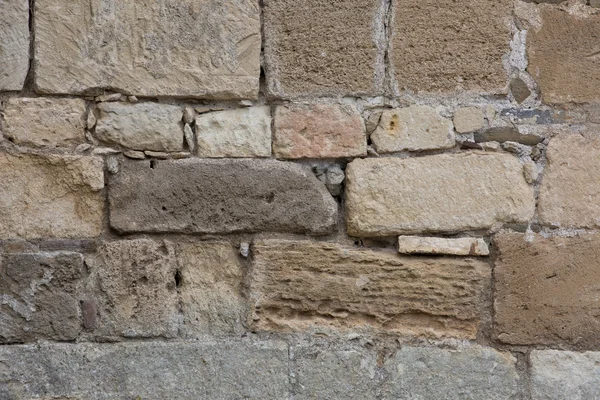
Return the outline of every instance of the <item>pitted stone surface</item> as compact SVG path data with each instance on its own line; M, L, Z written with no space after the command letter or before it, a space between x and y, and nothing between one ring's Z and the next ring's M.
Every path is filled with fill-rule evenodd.
M87 156L67 156L0 153L0 228L0 239L17 238L55 238L59 237L70 238L94 237L101 233L104 205L104 199L101 192L104 186L103 161L101 157Z
M257 0L231 0L224 3L218 0L163 0L148 2L113 0L98 2L83 0L40 0L35 3L35 37L36 87L39 92L63 94L99 93L107 89L140 96L167 96L226 99L256 98L258 94L260 66L260 8Z
M121 232L194 232L211 233L281 231L317 234L331 233L337 222L337 204L323 184L299 165L271 160L207 160L190 159L173 161L123 161L120 172L109 177L110 222L112 227Z
M453 337L474 338L478 330L483 297L491 278L489 265L476 259L405 257L389 252L352 249L332 243L282 240L260 240L253 245L254 262L250 296L254 304L253 319L257 330L296 331L309 331L323 329L388 331L408 335L419 335L427 337Z
M29 69L29 50L30 44L29 21L29 0L0 0L0 40L0 91L18 91L22 89Z
M385 236L407 233L430 232L450 232L467 230L488 229L496 223L525 223L533 217L535 205L533 187L527 184L523 175L523 169L517 158L507 154L471 152L458 154L448 154L406 159L385 158L356 159L346 167L347 230L349 234L355 236Z

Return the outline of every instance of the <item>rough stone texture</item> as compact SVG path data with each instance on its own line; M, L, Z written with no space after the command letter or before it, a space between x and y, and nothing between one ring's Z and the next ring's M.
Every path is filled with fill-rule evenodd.
M6 254L0 256L0 343L26 342L38 339L63 340L74 340L81 330L78 314L79 304L76 293L76 282L82 276L83 258L79 253L57 252L55 253L28 253Z
M520 398L518 385L519 379L516 368L516 359L509 353L499 352L493 349L477 346L459 348L455 350L449 349L404 347L395 354L385 365L386 370L391 374L384 389L384 399L445 399L449 400L478 399L502 400Z
M542 224L566 227L600 227L600 182L589 178L600 174L600 165L598 161L598 151L600 151L600 137L595 132L587 137L578 134L562 133L551 139L546 152L547 162L543 175L539 198L539 219Z
M531 380L532 400L583 400L600 398L600 353L594 352L577 353L568 351L548 350L533 350L530 355L531 369Z
M183 324L179 332L185 337L222 336L241 336L244 331L243 325L246 321L246 302L242 294L243 270L238 258L238 254L229 243L219 242L200 242L194 243L179 244L177 248L179 267L181 278L180 288L183 318Z
M364 156L368 153L364 123L357 109L349 105L316 105L277 106L275 113L275 128L273 145L275 157L288 159L307 158L330 158Z
M549 103L590 102L600 100L600 71L598 64L600 57L598 46L600 39L600 15L584 17L571 15L564 11L548 8L542 8L541 13L542 26L539 30L533 29L528 34L528 45L529 71L538 84L541 91L542 101Z
M482 239L472 238L445 238L431 237L409 236L400 236L398 239L398 247L399 253L406 254L434 254L472 256L485 256L489 255L489 249L487 245Z
M454 113L453 118L454 127L458 133L468 133L477 131L484 127L484 115L482 110L478 107L465 107L459 109Z
M41 0L35 2L35 36L36 88L43 93L98 93L106 89L142 96L170 96L226 99L235 98L256 98L258 93L260 65L260 12L257 0L234 0L224 3L218 0L163 0L147 2L109 0L100 3L83 0L64 1L60 0Z
M495 267L496 291L496 333L499 339L505 342L515 344L540 344L555 345L564 343L589 348L594 347L597 342L597 333L600 328L600 323L596 317L600 312L600 306L597 301L600 275L598 268L600 257L597 250L600 244L600 236L591 234L568 238L557 237L546 239L539 235L534 235L532 241L528 242L522 233L496 235L495 242L499 252Z
M29 0L0 0L0 37L0 91L18 91L22 89L29 69L29 44L30 40L29 25Z
M13 142L20 145L29 145L37 147L69 147L84 142L85 119L86 105L82 99L55 98L10 98L4 105L4 115L3 132L6 137Z
M377 365L376 353L351 349L346 350L330 349L324 349L308 345L301 345L292 348L294 388L293 398L297 400L312 399L346 399L367 400L376 399L376 387L377 379L376 375Z
M269 105L260 107L253 107L235 110L221 111L202 114L196 118L195 130L197 139L197 155L201 157L271 157L271 118Z
M192 232L215 233L273 231L301 232L320 234L330 232L337 224L337 204L322 183L300 166L271 160L199 160L190 159L173 161L124 161L121 166L121 172L109 178L110 225L121 232Z
M531 94L530 90L524 81L519 78L513 78L510 83L510 90L516 102L520 104L526 100Z
M169 342L145 342L113 344L44 344L37 346L0 346L0 397L9 400L17 400L43 397L53 399L64 397L85 400L160 399L168 400L191 399L287 399L289 395L288 366L288 350L286 344L272 340L268 343L239 341L235 342Z
M530 146L534 146L542 142L545 138L532 134L521 134L518 129L513 127L496 127L488 129L483 132L474 133L474 141L478 143L493 141L502 143L507 142L515 142Z
M404 150L418 151L422 150L452 148L455 144L455 139L452 122L440 115L434 108L427 106L412 106L383 112L378 126L371 135L371 139L378 153L387 153Z
M483 294L490 282L490 268L486 263L473 259L404 257L392 253L353 249L330 243L316 243L308 241L262 240L255 243L253 250L254 262L250 296L254 302L253 317L258 330L293 331L315 330L320 328L389 331L407 335L418 335L430 337L457 337L474 338L478 330L480 313L483 302Z
M176 337L178 330L178 308L179 300L177 292L175 277L177 269L177 261L172 243L141 239L100 243L95 254L86 258L90 276L86 284L89 292L97 291L96 296L100 312L100 316L95 335L107 337L117 336L134 337Z
M133 104L127 103L110 103L100 103L97 107L99 115L95 131L97 138L106 142L118 144L135 150L166 151L183 151L183 142L182 109L178 106L146 102Z
M412 0L394 0L392 28L392 47L390 56L395 80L395 90L408 90L418 92L440 92L462 90L492 92L502 91L506 83L506 75L503 67L502 58L509 50L510 37L508 19L511 15L512 7L512 0L423 0L416 2Z
M311 95L350 95L379 93L382 89L383 75L383 57L385 46L383 35L383 13L380 0L348 0L341 2L325 2L318 0L265 0L264 5L265 63L269 95L280 97L293 97Z
M63 237L68 238L95 237L101 233L104 204L104 199L101 192L104 186L103 161L100 157L80 156L69 156L21 154L0 153L0 229L0 239L17 238Z
M431 232L446 232L467 230L486 229L497 223L525 223L533 217L535 205L533 188L525 181L522 167L517 158L507 154L472 152L457 154L448 154L406 159L388 158L355 160L346 167L347 230L349 234L355 236L387 236L406 233Z

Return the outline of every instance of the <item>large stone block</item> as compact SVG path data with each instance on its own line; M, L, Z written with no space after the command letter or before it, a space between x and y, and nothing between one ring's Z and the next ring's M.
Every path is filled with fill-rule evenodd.
M82 277L83 259L82 254L67 252L55 252L51 253L27 253L5 254L0 257L0 343L29 342L37 339L60 340L75 340L82 328L78 317L79 303L76 292L77 282Z
M479 346L452 349L404 347L397 352L384 366L390 376L384 387L382 399L445 399L449 400L480 399L500 400L522 398L518 387L519 379L516 368L516 359L509 353L499 352L493 349Z
M191 232L214 233L273 231L301 232L320 234L332 231L337 224L337 204L322 183L299 165L270 160L206 160L191 159L174 161L129 161L121 163L121 171L109 178L110 224L120 232Z
M325 2L318 0L264 0L265 67L267 78L268 91L272 96L283 97L372 94L381 93L384 76L384 63L385 44L384 25L385 9L381 0L348 0L333 2Z
M531 371L531 400L584 400L600 398L600 353L594 352L577 353L568 351L548 350L533 350L530 355Z
M27 145L37 147L68 147L84 142L84 138L86 105L84 100L80 99L60 98L10 98L4 105L4 115L3 134L11 141L19 145Z
M104 204L104 197L101 191L104 186L103 161L100 157L80 156L67 156L0 153L0 228L0 239L17 238L61 237L68 238L94 237L101 234Z
M347 226L349 234L356 236L386 236L404 233L457 231L481 229L487 229L498 223L525 223L533 217L535 205L533 188L525 181L522 167L516 157L506 154L471 152L405 159L389 158L354 160L346 169Z
M568 238L559 237L545 238L536 234L531 241L526 241L525 235L514 233L495 236L498 253L494 272L496 281L495 316L496 335L502 341L513 344L536 344L551 345L568 344L588 348L597 347L600 324L596 316L600 314L600 306L597 300L597 294L600 289L600 271L598 259L599 235L589 234Z
M297 331L325 328L345 330L375 330L430 337L457 337L474 338L478 330L481 311L485 304L484 295L490 283L490 267L485 263L474 259L403 257L393 253L353 249L330 243L316 243L308 241L262 240L253 245L254 266L251 285L251 297L253 301L253 319L258 330Z
M29 0L0 0L0 40L0 91L18 91L22 89L28 72L29 66L30 37L29 28Z
M37 346L0 346L0 396L7 400L62 398L88 400L157 399L167 400L192 399L287 399L289 395L288 360L288 348L284 343L276 341L264 342L145 342L113 344L44 344Z
M547 161L542 180L539 197L539 217L541 224L564 227L587 227L591 228L600 226L600 182L592 178L600 173L600 165L598 161L598 153L600 149L600 136L595 132L585 136L578 134L562 133L551 139L546 152Z
M118 103L107 102L97 105L98 119L95 131L97 137L105 142L118 144L135 150L166 151L183 151L183 142L182 109L177 106L147 102L138 104Z
M165 0L142 2L132 0L93 2L85 0L40 0L35 3L35 35L36 89L44 93L94 93L109 89L140 96L168 96L225 99L236 98L256 98L258 94L260 66L260 12L257 0L233 0L225 2L218 0Z
M417 92L441 92L465 90L483 92L501 92L506 84L506 76L503 66L502 57L509 52L510 33L509 29L512 7L512 0L393 0L392 43L390 57L394 82L392 90L396 92L407 90Z
M276 157L287 159L310 158L330 158L363 156L367 154L367 143L364 123L356 107L348 106L314 104L316 105L300 105L278 106L275 112L274 153Z
M543 7L540 12L541 26L530 30L528 36L528 51L529 65L528 70L537 82L544 102L551 103L586 102L600 101L600 79L598 43L600 39L600 15L573 15L561 10Z

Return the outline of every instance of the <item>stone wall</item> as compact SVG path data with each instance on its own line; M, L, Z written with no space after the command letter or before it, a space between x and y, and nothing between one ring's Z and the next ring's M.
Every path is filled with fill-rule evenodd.
M0 399L88 400L95 399L600 399L600 158L600 2L596 0L224 0L0 0Z

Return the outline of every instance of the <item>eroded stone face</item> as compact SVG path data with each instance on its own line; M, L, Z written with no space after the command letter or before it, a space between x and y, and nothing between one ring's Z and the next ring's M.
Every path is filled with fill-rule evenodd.
M257 329L265 331L310 331L324 328L344 330L375 330L430 337L457 337L474 338L477 333L484 293L490 284L490 268L486 263L473 259L403 257L392 253L353 249L330 243L315 243L308 241L262 240L253 245L254 266L251 287L251 297L253 301L253 318Z
M109 0L104 2L41 0L35 3L35 35L36 89L44 93L76 94L100 92L104 89L116 90L128 94L146 96L169 96L225 99L256 98L258 93L260 60L260 12L257 0L234 0L223 2L216 0L164 0L149 2Z
M29 24L29 0L0 0L0 37L0 91L18 91L22 89L29 69L29 45L30 41Z
M446 238L432 237L410 236L400 236L398 239L398 249L400 254L440 254L451 255L474 256L485 256L489 255L489 249L487 245L482 239L472 238Z

